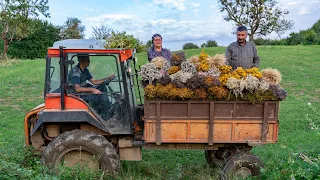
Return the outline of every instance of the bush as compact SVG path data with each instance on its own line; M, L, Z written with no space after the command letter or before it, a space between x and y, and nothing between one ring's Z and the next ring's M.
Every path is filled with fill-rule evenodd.
M301 34L299 33L290 33L289 37L286 39L287 44L290 45L295 45L302 44L302 43L304 40Z
M320 18L312 27L311 29L315 31L316 33L320 34Z
M193 43L190 42L183 45L183 50L192 49L198 49L199 47L199 46Z
M46 21L37 20L33 20L33 33L31 34L26 38L19 40L13 40L9 45L8 56L12 58L27 59L45 58L47 52L47 48L52 46L55 41L59 40L59 36L60 28ZM3 41L0 41L0 46L2 52L3 50Z
M316 44L317 42L317 35L315 31L311 29L308 30L299 32L302 34L304 41L303 39L303 44L305 45L309 45Z
M214 40L210 40L212 39L209 40L205 43L201 44L201 48L210 47L218 47L218 45L216 41Z
M266 39L260 38L256 38L258 39L254 39L253 42L257 45L287 45L287 43L285 39L276 40Z
M121 32L118 32L112 31L111 35L107 40L106 38L107 43L105 47L105 48L109 49L110 48L126 48L131 49L136 48L137 52L141 52L145 50L146 48L146 47L140 40L136 38L132 35L127 35L125 31Z
M215 40L211 40L211 39L206 42L206 47L217 47L218 45L216 41Z

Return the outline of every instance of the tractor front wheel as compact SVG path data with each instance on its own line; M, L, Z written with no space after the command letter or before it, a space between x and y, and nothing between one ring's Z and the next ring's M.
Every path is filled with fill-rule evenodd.
M119 157L114 147L107 139L102 136L89 131L82 130L76 129L76 130L65 132L60 135L52 141L49 144L44 150L42 156L42 162L49 168L57 169L57 167L61 165L63 166L72 167L80 165L81 168L85 166L94 170L100 169L104 171L109 172L114 174L118 171L120 166L120 162Z

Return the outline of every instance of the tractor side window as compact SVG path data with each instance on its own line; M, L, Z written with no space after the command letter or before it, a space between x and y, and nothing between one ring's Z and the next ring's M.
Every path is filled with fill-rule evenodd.
M50 93L60 93L60 67L59 63L60 59L58 58L54 58L54 57L47 60L48 66L47 72L48 70L47 76L48 74L47 81L47 86L49 86L48 91Z

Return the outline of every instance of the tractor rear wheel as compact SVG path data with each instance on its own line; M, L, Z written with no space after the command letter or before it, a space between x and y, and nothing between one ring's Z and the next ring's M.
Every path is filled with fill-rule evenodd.
M49 144L44 150L42 156L42 163L46 165L47 167L56 169L60 165L64 166L71 167L79 165L81 167L85 166L94 170L100 169L104 171L109 172L113 174L117 172L120 166L120 162L119 157L114 147L107 139L102 136L89 131L81 130L78 129L66 132L61 134L56 138L52 141Z
M231 156L230 157L225 163L222 170L222 174L221 175L223 180L236 179L242 179L247 178L253 176L260 176L260 169L264 167L263 163L261 162L260 158L248 152L244 152L236 154L235 154Z

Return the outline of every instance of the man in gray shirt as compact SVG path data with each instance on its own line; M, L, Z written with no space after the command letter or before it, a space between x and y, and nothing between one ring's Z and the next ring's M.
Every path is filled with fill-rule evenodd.
M248 41L246 41L247 33L247 28L244 26L239 26L237 29L237 42L234 42L229 45L226 50L226 65L231 65L233 70L237 68L238 67L242 67L246 69L254 67L258 67L259 68L260 63L260 59L257 53L257 50L255 46L252 42Z

